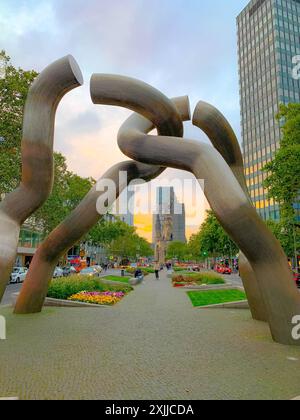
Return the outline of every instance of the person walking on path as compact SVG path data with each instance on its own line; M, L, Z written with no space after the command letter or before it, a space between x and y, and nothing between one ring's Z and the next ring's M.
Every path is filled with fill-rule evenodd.
M159 279L160 266L158 262L156 262L154 268L155 272L155 276L158 281Z

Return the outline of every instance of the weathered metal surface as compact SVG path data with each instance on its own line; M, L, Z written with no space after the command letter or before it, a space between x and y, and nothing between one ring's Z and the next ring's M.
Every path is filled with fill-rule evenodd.
M227 163L251 202L251 199L249 195L244 172L244 166L242 154L239 143L232 127L223 115L214 107L207 103L200 101L196 107L193 118L193 124L204 131L207 135L215 148L223 157ZM261 321L267 321L267 312L257 278L247 258L240 252L239 263L240 272L252 315L254 319Z
M83 80L81 72L73 57L67 56L51 64L40 74L30 88L24 112L22 147L22 179L19 187L13 192L7 195L0 205L0 302L3 296L11 271L15 262L20 230L20 227L28 217L32 215L47 199L51 191L53 183L53 141L55 117L58 104L66 93L82 84Z

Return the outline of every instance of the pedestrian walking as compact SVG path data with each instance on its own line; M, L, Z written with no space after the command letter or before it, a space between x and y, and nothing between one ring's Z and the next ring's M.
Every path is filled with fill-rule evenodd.
M159 279L159 274L161 266L160 265L158 262L156 262L154 268L155 272L155 276L158 281Z

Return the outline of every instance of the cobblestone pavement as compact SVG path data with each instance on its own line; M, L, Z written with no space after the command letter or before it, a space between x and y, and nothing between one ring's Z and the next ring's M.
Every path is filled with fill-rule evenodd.
M7 341L0 341L0 397L18 397L22 399L235 399L291 399L300 395L300 349L273 344L266 324L252 321L248 310L202 310L193 308L185 292L171 288L170 280L163 276L159 282L151 276L131 294L115 307L94 309L47 308L41 314L25 316L14 316L10 308L0 308L0 314L7 317Z

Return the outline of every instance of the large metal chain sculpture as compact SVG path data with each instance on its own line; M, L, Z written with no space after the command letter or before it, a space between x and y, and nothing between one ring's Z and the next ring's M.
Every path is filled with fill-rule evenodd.
M279 243L258 215L249 198L242 172L242 159L237 140L230 126L223 116L214 108L200 102L196 108L193 119L194 125L204 129L212 141L214 148L206 144L186 139L182 141L173 137L149 136L141 138L135 128L134 116L127 120L120 130L118 138L119 147L128 157L144 163L152 163L189 171L193 173L197 179L205 179L205 194L220 223L244 253L248 261L242 255L243 281L251 309L255 319L268 320L274 340L281 343L299 345L300 343L294 341L291 332L293 327L292 322L294 316L300 313L300 297L292 279L292 274L288 266L286 257ZM127 90L126 102L130 102L129 96L134 89L129 89L127 81L123 78L112 76L99 75L92 78L91 87L93 103L123 106L124 95L120 100L119 92Z
M2 201L0 205L0 301L3 295L16 258L20 227L47 199L53 186L53 148L54 126L56 111L59 103L65 94L84 83L80 69L73 57L67 56L53 63L43 71L31 86L26 103L24 114L22 148L22 179L19 187Z
M106 197L105 208L97 209L98 198L106 193L98 191L95 185L72 214L56 228L37 250L32 262L15 308L15 313L32 313L41 311L43 304L53 272L60 258L90 230L101 218L101 214L105 214L105 209L114 203L116 197L114 192ZM172 101L156 91L156 103L161 104L162 108L156 110L157 118L161 120L157 125L158 132L168 133L179 136L183 135L183 121L190 119L188 97L177 98ZM102 179L111 180L118 187L117 198L132 180L140 179L144 181L149 181L157 177L164 171L166 167L151 166L132 161L128 161L117 164L103 175ZM152 123L139 115L135 115L136 125L140 131L141 138L154 128ZM127 183L119 186L119 174L122 170L127 172ZM153 89L142 83L143 88L149 91Z
M120 171L128 171L128 181L138 178L148 181L158 176L167 167L190 171L199 179L205 179L205 194L220 223L242 251L241 260L242 276L253 318L268 321L274 341L284 344L300 345L292 336L292 321L295 315L300 315L300 296L294 284L286 257L279 243L256 213L248 194L243 171L243 161L239 145L233 130L222 114L210 105L200 102L194 113L193 124L206 132L214 147L207 144L181 138L183 134L182 121L190 119L187 98L178 98L171 101L154 88L136 80L119 76L93 75L91 82L91 95L94 103L126 107L135 112L121 127L118 137L119 148L133 160L115 165L102 178L110 179L118 185ZM0 257L0 299L3 293L15 256L20 224L41 205L50 193L52 182L52 169L53 135L36 134L40 129L39 108L33 99L36 88L34 84L25 111L23 149L27 150L23 157L23 183L28 186L25 196L15 191L0 206L0 230L2 253ZM62 224L54 230L39 248L35 255L15 308L15 313L32 313L41 311L51 277L59 258L88 231L101 217L96 208L97 199L104 193L93 188L80 204ZM74 75L80 73L73 63L59 82L61 91L51 89L52 98L56 96L56 105L62 93L79 83L80 77ZM40 75L39 80L46 79L56 81L61 72L57 62ZM21 206L24 210L16 217L12 209L18 195L24 200ZM53 127L55 112L49 113L49 109L55 109L47 103L48 109L46 122ZM46 83L42 96L48 97L51 84ZM26 136L26 120L31 125L30 137ZM112 205L115 196L108 193L106 199ZM159 135L153 136L148 134L155 126ZM119 187L118 194L127 187L127 183ZM70 84L70 68L74 76ZM7 228L6 219L12 228ZM41 99L37 102L44 105ZM32 138L36 140L28 142Z

